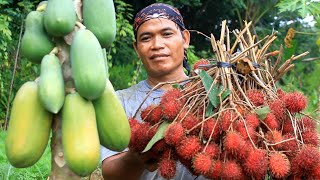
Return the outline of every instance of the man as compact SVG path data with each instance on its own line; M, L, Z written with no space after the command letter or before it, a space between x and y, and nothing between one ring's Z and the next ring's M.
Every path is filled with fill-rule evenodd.
M180 81L188 78L184 71L185 59L185 51L189 46L190 36L189 32L184 25L182 16L176 8L166 4L157 3L146 7L136 14L134 28L136 39L134 43L134 48L138 56L142 61L146 70L148 75L147 79L127 89L123 90L117 91L118 96L122 102L124 108L128 117L133 117L139 106L143 101L150 90L159 83L164 82ZM152 161L147 153L141 154L130 150L119 153L102 148L102 172L105 179L110 180L128 180L143 179L147 180L158 179L163 179L157 172L157 162ZM153 91L148 97L140 109L144 109L151 104L158 104L161 96L166 91L173 87L169 84ZM196 176L192 176L190 172L180 163L178 163L175 179L187 180L196 178Z

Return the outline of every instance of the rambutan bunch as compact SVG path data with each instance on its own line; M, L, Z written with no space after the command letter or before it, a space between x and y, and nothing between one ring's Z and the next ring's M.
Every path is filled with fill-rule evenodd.
M298 92L293 92L289 93L286 93L282 98L283 101L287 109L292 113L300 112L306 108L308 103L307 99L302 93Z
M240 149L244 143L244 139L242 138L240 134L234 131L230 131L228 132L227 132L224 138L223 147L224 145L224 150L228 153L235 155L240 151Z
M247 123L241 120L235 123L235 127L234 127L237 132L242 136L244 140L250 140L250 139L254 141L255 142L257 142L258 138L256 134L256 132L254 128L249 124L244 124Z
M285 178L289 175L291 168L290 162L286 155L282 153L278 152L273 152L275 153L271 153L269 157L269 170L273 178L274 177L280 179Z
M254 89L250 89L246 91L246 95L250 101L254 106L260 106L264 104L265 98L263 92L260 90Z
M278 130L280 129L280 125L278 120L276 118L273 113L268 113L265 119L263 120L265 124L268 128L269 129L274 130Z
M206 145L202 145L201 148L200 152L202 152L207 153L210 157L212 159L218 159L216 158L220 157L220 152L221 154L220 147L219 148L218 144L215 143L211 141L212 142L210 142Z
M269 100L268 105L272 113L276 118L278 120L282 120L286 115L286 108L284 102L280 99L274 99L270 101Z
M183 98L183 93L178 89L173 89L166 91L160 100L160 105L162 108L162 112L163 118L164 118L168 121L173 121L176 116L177 116L184 104L186 100L186 98Z
M148 123L140 123L136 121L138 120L131 119L129 122L131 129L131 134L130 141L128 147L133 150L139 152L143 151L146 146L153 136L157 130L157 127L153 126L152 126Z
M160 121L162 117L162 107L154 104L152 104L150 105L141 111L141 118L143 121L151 123L153 125L159 122L160 122Z
M260 125L260 122L257 116L257 114L253 113L249 113L245 116L245 120L247 124L251 126L255 129Z
M267 131L265 138L266 138L267 143L272 144L272 145L275 149L280 150L282 149L283 145L282 140L283 142L283 137L280 131L274 130L270 131Z

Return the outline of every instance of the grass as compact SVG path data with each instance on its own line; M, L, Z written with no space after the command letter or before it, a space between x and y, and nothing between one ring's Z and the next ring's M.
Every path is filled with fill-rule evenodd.
M0 180L35 180L33 179L42 180L46 180L49 175L51 168L51 156L50 143L48 143L47 147L44 153L38 162L32 166L31 166L27 168L16 168L10 165L5 153L5 140L7 133L8 132L0 130Z

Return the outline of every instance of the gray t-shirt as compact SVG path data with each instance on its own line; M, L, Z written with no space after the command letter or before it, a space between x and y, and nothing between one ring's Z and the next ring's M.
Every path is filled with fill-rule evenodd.
M121 90L116 92L121 102L126 113L127 117L133 117L140 105L143 101L152 88L147 84L146 79L133 86L127 89ZM177 171L175 176L172 180L195 180L193 179L201 180L205 180L204 176L195 176L190 173L179 161L177 164ZM152 104L158 104L162 95L165 91L161 89L157 89L152 91L139 110L144 109L148 106ZM152 172L145 170L140 178L142 180L164 180L156 171ZM112 156L119 153L119 152L112 151L102 146L101 147L101 161L108 157ZM138 112L136 118L137 120L141 120L140 116L140 112Z

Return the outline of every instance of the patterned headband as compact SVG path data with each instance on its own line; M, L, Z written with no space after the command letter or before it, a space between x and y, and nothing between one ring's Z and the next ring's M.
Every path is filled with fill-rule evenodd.
M134 25L133 25L135 33L137 31L141 24L151 19L158 18L164 18L170 20L174 22L179 26L181 30L185 30L185 26L183 22L183 18L180 13L178 9L174 8L174 7L167 4L159 3L156 3L152 4L139 11L136 15L134 21Z

